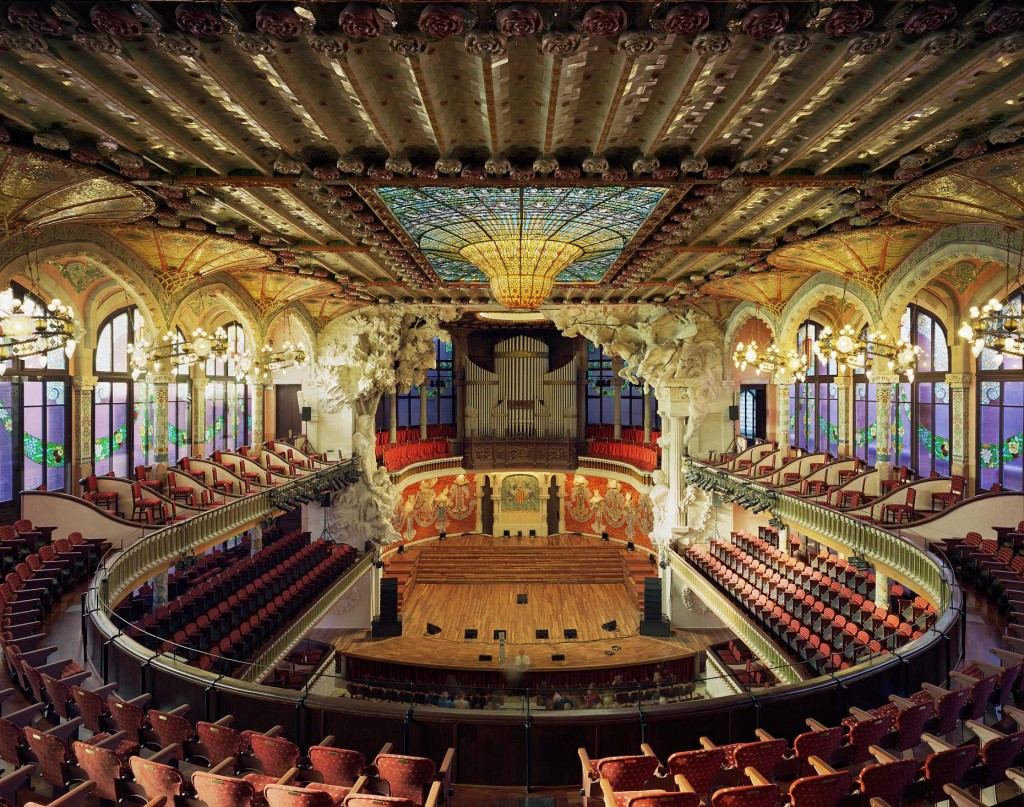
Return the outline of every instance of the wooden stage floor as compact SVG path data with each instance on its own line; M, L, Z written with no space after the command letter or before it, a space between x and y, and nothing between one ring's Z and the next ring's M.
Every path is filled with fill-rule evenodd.
M636 604L636 594L624 583L572 583L506 582L500 569L487 570L487 547L509 547L509 539L468 536L448 539L445 543L420 545L419 553L443 553L460 545L476 547L481 553L479 579L498 578L491 582L445 584L416 582L409 590L402 610L403 636L373 640L365 630L338 632L330 638L338 650L349 657L438 669L494 670L499 664L499 643L493 639L495 629L506 630L505 658L507 667L521 651L530 657L532 671L612 668L684 658L732 636L728 630L675 631L669 639L639 636L641 612ZM537 539L532 545L520 543L516 551L536 553L536 564L544 565L546 547L602 547L607 552L618 553L617 546L578 536ZM443 630L433 637L426 634L428 621ZM563 631L574 627L579 638L566 641ZM464 639L466 629L477 629L479 639ZM549 630L549 640L535 638L537 629ZM601 625L616 620L617 631L604 631ZM517 595L526 593L528 603L517 605ZM565 661L552 661L552 654L564 654ZM493 661L479 661L480 654L492 655Z

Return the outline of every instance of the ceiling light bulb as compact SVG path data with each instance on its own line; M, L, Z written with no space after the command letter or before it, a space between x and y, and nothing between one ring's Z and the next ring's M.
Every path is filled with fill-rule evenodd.
M757 359L757 352L753 345L750 345L747 349L744 355L747 362L753 364Z
M3 335L16 340L21 340L27 338L34 330L34 324L33 320L29 315L22 313L15 313L5 318L3 325Z
M854 347L853 341L849 335L843 334L837 339L836 346L839 352L844 353L849 353L853 351Z

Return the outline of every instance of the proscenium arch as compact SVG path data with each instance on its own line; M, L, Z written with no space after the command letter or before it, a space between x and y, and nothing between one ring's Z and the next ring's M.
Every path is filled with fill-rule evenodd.
M777 343L781 349L796 345L797 331L802 323L809 317L815 306L829 296L841 298L845 296L856 307L866 323L873 324L877 319L877 304L870 292L858 283L851 281L847 282L839 276L831 273L819 273L801 286L787 304L779 318L780 328L777 334Z

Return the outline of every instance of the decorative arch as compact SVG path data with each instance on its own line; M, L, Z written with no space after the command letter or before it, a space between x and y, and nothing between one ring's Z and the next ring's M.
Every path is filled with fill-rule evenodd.
M844 294L856 307L868 324L878 320L878 305L873 295L856 281L845 282L840 276L829 273L820 273L803 285L789 301L779 318L780 326L777 336L779 346L795 344L799 327L817 306L831 296L841 298Z
M190 331L199 324L208 331L212 331L218 326L237 319L245 329L247 338L255 344L263 332L261 317L252 304L249 296L232 278L225 276L217 276L214 280L207 282L178 299L169 319L170 323L183 326L183 330ZM199 306L200 297L205 297L203 307L206 312L205 322L198 322Z
M307 309L296 302L294 302L274 313L264 324L263 331L260 336L264 340L269 338L275 326L280 320L290 317L298 324L306 343L311 350L315 347L317 339L315 324Z
M735 340L740 329L750 320L757 319L764 323L774 337L778 331L778 322L770 313L748 301L744 301L734 311L725 328L723 344L725 355L731 354L735 346Z

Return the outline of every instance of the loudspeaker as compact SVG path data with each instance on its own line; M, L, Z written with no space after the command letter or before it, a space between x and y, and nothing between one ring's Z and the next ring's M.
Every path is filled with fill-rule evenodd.
M633 541L628 541L627 544L627 550L630 551L634 551L635 549L635 545Z
M508 530L504 530L503 533L503 537L507 538L510 537L510 531Z
M518 593L516 597L516 604L528 604L528 593Z
M402 635L402 622L400 619L395 621L373 620L371 624L371 636L374 638L382 638L400 636Z
M318 504L321 508L327 508L331 506L331 493L324 493L319 497Z
M478 639L478 629L466 629L465 631L464 638L468 640L473 639Z
M568 640L577 639L578 635L577 629L573 628L564 629L564 638Z
M530 531L529 529L529 537L531 538L535 538L536 536L536 531L535 529L531 529Z
M603 630L611 632L617 631L617 622L615 619L601 625Z
M439 541L443 541L445 540L447 536L445 531L441 531L439 534Z
M303 422L310 422L312 418L311 417L311 407L307 406L303 406L300 410L300 417Z
M564 661L565 659L565 655L563 654L552 654L551 659L553 661Z
M644 619L653 621L662 619L662 581L660 577L644 577Z
M491 656L493 655L485 654L481 654L477 657L479 661L491 661L493 657Z
M364 542L363 552L366 553L372 552L374 546L372 541L368 540Z
M504 640L507 634L505 629L495 629L493 633L493 640L496 641Z
M537 629L535 632L535 638L539 640L543 639L545 640L549 638L549 631L546 629Z
M602 541L608 541L610 540L607 532L602 532L601 537Z
M651 620L643 619L640 624L640 635L644 636L663 637L671 637L671 624L667 619Z
M732 405L728 407L727 418L730 421L739 421L739 407L736 405Z
M404 544L402 544L398 546L397 554L404 554L405 551Z
M398 579L394 577L383 577L380 583L380 610L379 619L384 622L390 622L397 621L398 617Z
M432 623L427 622L426 631L430 636L436 635L442 632L442 628Z

